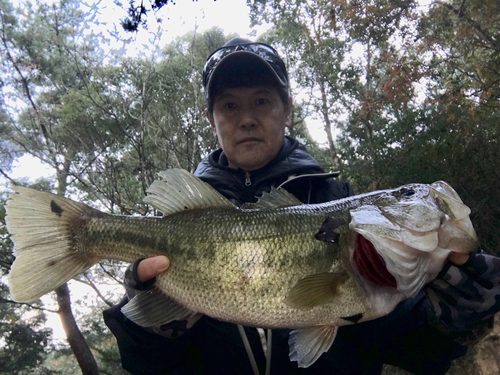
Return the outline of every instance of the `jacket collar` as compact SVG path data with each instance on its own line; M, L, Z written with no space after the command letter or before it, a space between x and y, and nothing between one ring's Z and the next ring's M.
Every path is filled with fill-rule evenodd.
M236 201L248 201L249 197L259 196L264 191L269 191L272 186L276 187L291 178L297 176L305 174L314 174L325 173L312 156L307 152L306 148L295 139L287 136L281 149L277 156L268 164L264 167L249 174L245 174L244 170L228 168L227 159L221 149L214 151L199 164L194 174L211 185L217 190L227 197Z

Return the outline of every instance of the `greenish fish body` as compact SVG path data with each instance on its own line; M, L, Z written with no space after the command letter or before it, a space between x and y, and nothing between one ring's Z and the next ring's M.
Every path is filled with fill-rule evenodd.
M157 277L153 290L140 293L122 309L124 314L142 326L160 325L202 313L217 319L245 325L268 328L293 328L290 343L291 359L299 362L299 366L308 367L331 346L338 326L376 318L389 313L401 299L414 295L438 274L451 251L467 253L476 249L477 239L469 219L469 211L452 188L441 181L431 185L415 184L391 190L381 191L316 205L303 205L285 191L274 191L263 196L255 206L245 209L237 208L213 189L192 175L182 170L169 170L161 174L161 179L152 184L145 201L164 213L164 217L138 217L109 215L77 202L47 193L16 187L7 205L7 224L15 244L15 260L9 278L12 297L17 301L31 301L56 288L102 259L114 259L129 262L156 255L166 255L171 261L170 269Z

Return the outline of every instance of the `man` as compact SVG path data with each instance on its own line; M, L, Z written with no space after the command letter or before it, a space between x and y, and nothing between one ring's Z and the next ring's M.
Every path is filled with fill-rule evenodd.
M452 360L466 353L466 348L457 341L467 336L478 326L483 327L491 323L493 314L500 309L498 298L500 278L500 261L479 252L470 256L453 255L436 281L427 286L417 297L404 301L389 315L372 321L341 327L330 350L308 369L298 369L297 364L288 359L288 330L273 330L267 341L256 328L241 327L204 316L197 320L177 321L161 327L142 328L127 320L119 311L129 298L105 312L105 321L118 340L123 367L134 374L192 373L215 374L241 374L264 373L266 367L276 374L306 373L351 374L379 374L384 363L392 364L416 373L427 374L441 374L446 372ZM296 140L285 136L285 128L290 126L292 105L286 68L276 51L269 46L235 38L208 58L202 75L208 106L207 116L221 147L201 162L195 174L237 205L255 201L255 197L274 187L282 186L305 203L320 203L353 195L352 187L331 178L333 174L325 174L318 164ZM130 296L137 290L147 289L158 274L168 269L170 263L165 256L136 261L127 271L125 281ZM265 347L269 347L266 360Z

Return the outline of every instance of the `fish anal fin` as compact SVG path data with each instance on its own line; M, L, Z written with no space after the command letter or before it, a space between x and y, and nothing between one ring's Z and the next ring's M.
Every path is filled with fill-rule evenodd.
M319 231L315 234L315 238L321 241L334 243L338 243L340 238L340 234L334 231L339 227L346 224L346 220L340 217L336 218L332 217L327 217L320 227Z
M182 211L200 208L219 207L226 207L230 208L234 206L228 199L224 197L212 187L194 175L182 169L170 169L159 173L159 179L153 182L150 186L147 191L149 195L144 198L144 202L151 205L158 210L162 212L165 216Z
M157 288L153 286L150 290L137 292L137 295L121 309L122 313L130 320L139 325L145 327L158 326L169 323L175 320L182 320L190 318L196 315L197 313L185 307L180 305Z
M305 368L310 366L325 352L329 350L337 334L337 327L333 326L316 326L291 331L289 338L289 356L291 361L295 361L298 363L298 367Z
M346 273L336 273L326 272L317 274L309 275L298 281L290 290L284 302L291 307L301 309L307 309L327 303L330 300L337 295L337 287L349 277Z

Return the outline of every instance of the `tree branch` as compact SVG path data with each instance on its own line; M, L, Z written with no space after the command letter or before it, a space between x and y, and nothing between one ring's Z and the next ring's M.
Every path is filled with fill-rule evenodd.
M95 285L86 274L84 274L85 278L89 281L80 280L82 279L77 279L75 278L74 280L79 282L83 284L91 287L96 293L101 300L109 306L113 306L113 303L106 299Z
M99 265L105 274L106 274L112 279L116 282L121 285L123 285L123 282L121 280L117 278L102 265L102 263L99 263Z
M496 40L476 22L470 18L466 16L464 11L465 5L465 0L463 2L459 9L454 8L451 4L445 3L439 0L434 0L434 3L441 6L446 8L451 11L459 17L465 19L472 27L474 29L486 40L490 43L494 50L500 51L500 43L496 42Z
M37 310L48 312L59 314L59 311L36 306L28 303L18 302L9 299L1 298L0 296L0 303L10 303L20 305L24 305Z
M9 175L0 168L0 174L2 175L8 180L15 186L19 185L19 184L16 180L12 179Z

